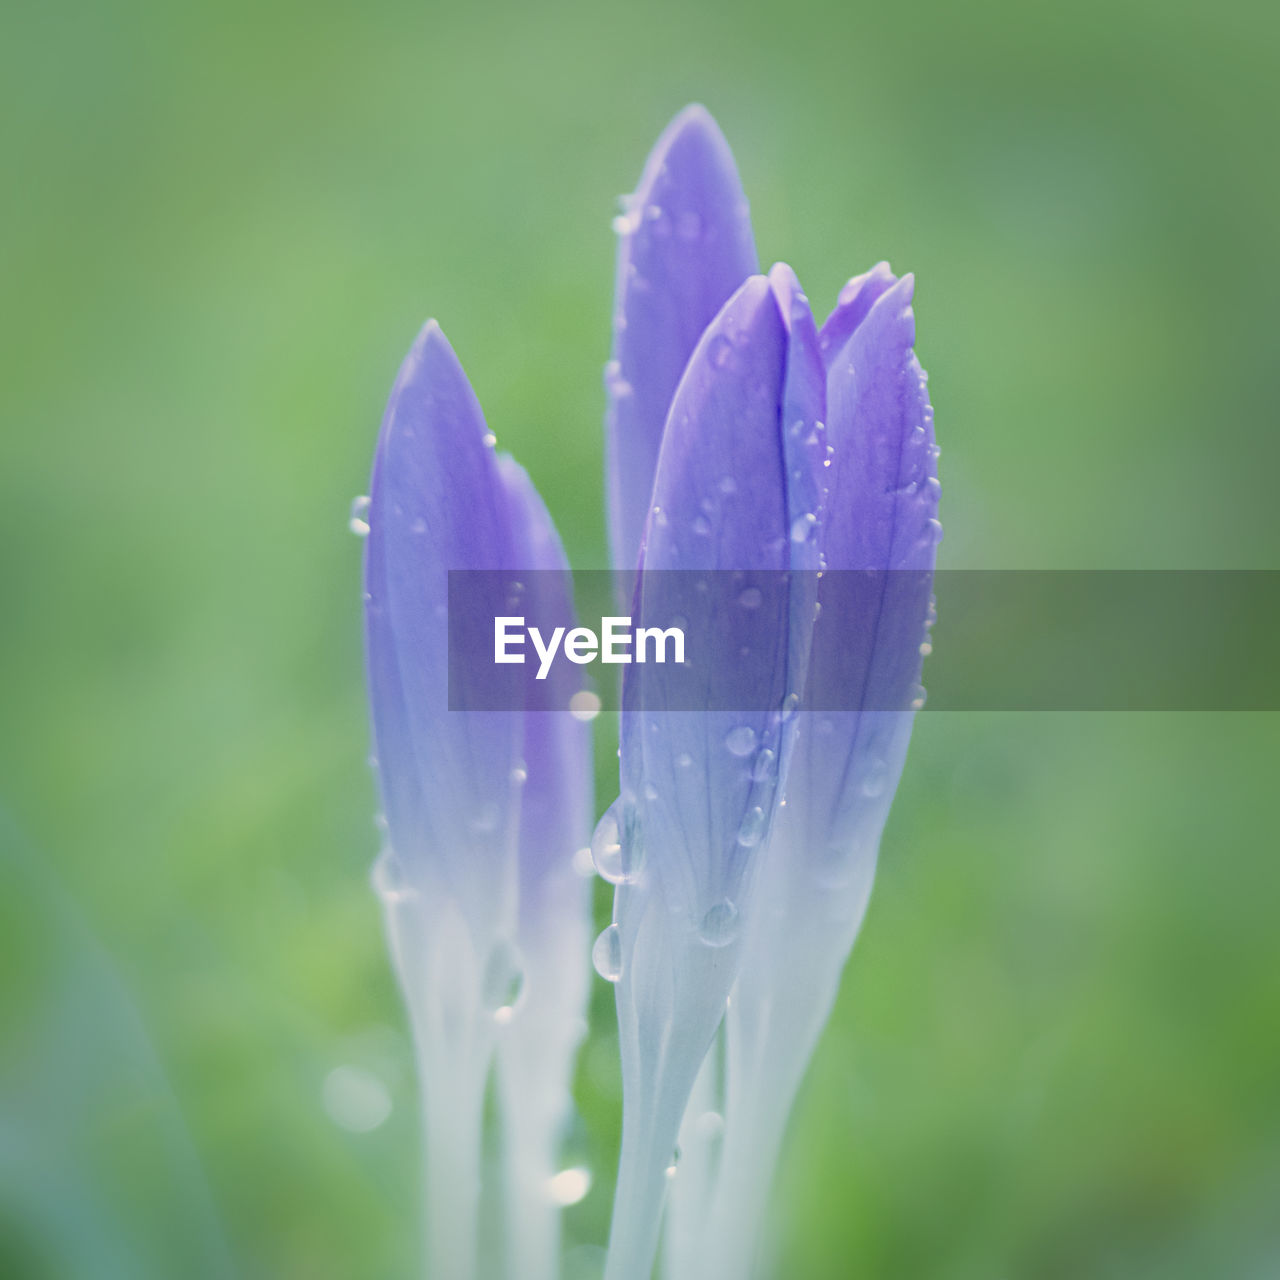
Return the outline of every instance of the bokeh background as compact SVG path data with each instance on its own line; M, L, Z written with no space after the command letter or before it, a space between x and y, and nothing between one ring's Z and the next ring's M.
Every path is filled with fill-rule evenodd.
M600 427L614 248L609 221L667 118L690 99L707 102L737 150L764 262L787 258L822 309L849 275L883 258L916 272L919 345L937 407L948 567L1278 567L1275 407L1280 9L1260 2L813 3L448 5L50 0L0 11L0 661L4 673L0 749L0 1272L6 1276L401 1278L416 1273L417 1137L410 1052L366 874L375 851L359 631L358 544L345 527L397 364L427 314L441 319L496 430L541 486L578 566L604 565ZM789 1277L1256 1280L1280 1275L1280 877L1273 817L1280 717L1264 714L933 714L922 716L886 839L873 907L800 1103L777 1189L777 1244ZM566 1218L573 1274L587 1274L606 1231L620 1108L609 988L597 981L574 1142L596 1182ZM598 808L613 797L615 726L599 721Z

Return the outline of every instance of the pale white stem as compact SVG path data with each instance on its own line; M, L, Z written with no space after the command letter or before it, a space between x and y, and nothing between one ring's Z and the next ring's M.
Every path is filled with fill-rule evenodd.
M425 1145L425 1251L427 1280L473 1280L476 1274L477 1232L480 1196L485 1081L492 1047L491 1036L486 1044L473 1042L470 1052L447 1059L441 1054L432 1062L423 1061L423 1094Z
M721 1038L717 1037L703 1062L681 1124L678 1141L680 1156L671 1188L664 1229L664 1274L668 1280L705 1280L699 1261L700 1244L711 1208L723 1127L721 1086L722 1068Z

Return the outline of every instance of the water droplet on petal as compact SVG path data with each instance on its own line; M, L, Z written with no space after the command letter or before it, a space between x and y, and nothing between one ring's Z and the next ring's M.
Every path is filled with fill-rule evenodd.
M888 769L886 763L882 760L874 762L861 783L861 790L864 796L872 799L884 793L888 780Z
M728 496L736 492L737 488L736 480L731 476L725 476L719 482L718 488L723 495Z
M780 712L781 719L785 722L789 720L794 716L800 705L800 695L796 692L790 692L784 699L781 705Z
M725 1125L723 1115L716 1111L710 1109L697 1118L694 1125L694 1133L699 1140L708 1143L719 1139L723 1134Z
M703 219L695 210L684 210L676 217L676 229L678 237L686 241L694 241L701 237L703 230Z
M768 748L762 748L757 754L753 763L751 775L753 781L767 781L773 778L776 770L776 756L774 751Z
M689 768L693 763L693 758L691 754L687 752L681 752L676 758L675 763L682 768Z
M733 369L736 365L736 356L732 342L723 335L717 335L711 342L709 348L709 357L713 366L719 369Z
M360 538L369 535L370 527L368 521L370 498L364 494L353 499L350 508L348 526L351 532Z
M737 843L745 848L752 848L759 844L765 830L765 813L761 806L757 805L751 807L744 816L740 825L737 837Z
M742 591L738 598L738 602L743 608L750 609L758 608L762 602L763 596L761 590L755 587L748 587Z
M623 970L620 930L615 922L606 927L596 939L592 949L592 959L593 965L598 974L607 981L615 983L620 980Z
M622 367L619 361L612 360L607 363L605 370L605 384L607 392L615 400L627 398L633 394L633 386L622 376Z
M692 527L696 535L703 536L709 536L711 532L711 524L705 516L700 515L694 519Z
M726 735L725 745L729 752L736 757L744 757L750 754L755 748L757 739L755 731L749 726L743 725L733 729Z
M527 768L524 762L520 761L513 769L511 775L512 782L518 785L524 784L527 780L528 775Z
M816 524L816 516L812 513L805 513L796 518L791 527L790 533L791 539L794 543L801 544L809 539Z
M637 880L642 858L642 852L637 824L632 819L629 830L624 830L622 800L618 799L610 806L600 820L592 836L591 855L597 873L608 882L616 885L633 883ZM657 792L654 788L652 798L657 798Z
M499 1023L509 1022L522 993L524 985L524 960L511 942L501 941L491 950L484 972L481 995L485 1007Z
M666 1167L665 1174L668 1179L672 1179L676 1176L681 1155L681 1150L679 1146L676 1146L673 1151L670 1164Z
M717 948L726 946L735 940L738 932L738 910L729 899L725 899L710 908L704 915L699 927L699 938L707 946Z
M597 824L591 840L591 856L597 873L608 882L616 884L624 882L621 840L618 819L619 803L615 801L605 812Z
M384 903L390 905L411 900L417 895L417 891L410 882L402 863L389 847L383 850L374 862L371 874L371 880L374 890Z

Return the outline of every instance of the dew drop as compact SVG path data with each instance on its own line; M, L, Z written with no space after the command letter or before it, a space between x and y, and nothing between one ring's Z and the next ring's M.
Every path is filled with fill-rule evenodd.
M888 780L888 767L882 759L874 763L862 781L861 786L862 794L870 799L879 796L885 791Z
M790 534L792 542L799 544L806 542L811 535L816 524L816 516L812 513L805 513L796 518L791 527Z
M701 237L703 229L703 220L697 212L692 210L684 210L676 217L676 229L678 237L686 241L694 241Z
M927 657L932 653L933 649L932 643L926 640L919 645L919 652L922 656Z
M794 691L786 695L780 707L780 716L783 722L789 721L794 716L800 705L800 695Z
M623 802L619 799L614 802L601 818L592 836L591 849L592 860L597 873L607 882L617 885L634 883L638 879L642 860L642 846L640 842L638 827L632 819L629 831L624 831L620 823ZM654 788L653 799L659 793Z
M625 879L623 868L621 840L618 819L618 801L607 809L595 828L590 845L592 861L598 874L608 882L616 884L623 883Z
M703 917L699 927L699 938L707 946L717 948L727 946L736 938L738 930L738 912L736 907L729 899L724 899L707 910Z
M353 499L350 508L348 526L350 531L358 537L366 537L370 531L368 519L370 499L367 495L360 495Z
M740 825L737 836L737 843L745 848L754 848L761 841L765 827L765 815L762 807L757 805L751 807L744 816Z
M524 987L524 964L519 952L510 942L502 941L491 951L486 965L482 982L482 999L485 1007L500 1024L511 1020Z
M385 904L391 905L412 900L417 892L410 882L401 862L390 848L385 848L376 859L372 868L371 881L375 891Z
M633 394L633 388L630 382L623 377L621 363L615 359L606 364L605 373L605 383L607 392L615 400L625 399Z
M726 496L734 494L738 488L735 479L731 476L724 476L719 482L718 487L721 493Z
M695 1122L694 1131L699 1140L708 1143L718 1140L723 1134L725 1125L723 1116L720 1112L709 1110L700 1115Z
M650 802L657 801L660 793L655 785L651 782L645 782L643 789L643 794L646 800Z
M750 609L755 609L759 607L762 602L763 596L761 590L755 587L748 587L742 591L738 598L738 602L743 608Z
M709 355L712 365L719 369L732 369L736 363L736 358L732 342L723 335L717 335L712 341L709 348Z
M687 752L681 752L676 758L675 763L681 768L689 768L693 763L693 758L691 754Z
M512 782L517 785L522 785L527 781L528 773L525 763L521 760L513 769L511 775Z
M725 746L734 757L747 757L755 748L757 739L755 731L749 726L743 725L733 729L726 735Z
M674 1179L677 1174L679 1162L681 1157L681 1149L677 1145L673 1151L670 1163L665 1170L665 1176L669 1179Z
M711 532L711 524L704 515L700 515L694 519L692 526L694 533L700 536L709 536Z
M598 974L607 981L615 983L620 980L623 970L620 930L615 922L606 927L596 939L592 949L592 963Z
M776 770L776 757L774 751L768 748L762 748L757 754L753 763L751 775L753 781L768 781L773 778Z

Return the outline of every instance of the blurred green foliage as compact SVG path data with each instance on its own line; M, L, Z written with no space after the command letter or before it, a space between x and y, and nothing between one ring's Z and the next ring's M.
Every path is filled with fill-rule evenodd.
M736 147L765 263L787 257L822 309L846 277L883 257L916 273L919 344L938 414L948 566L1000 567L1276 567L1274 476L1280 453L1272 390L1280 250L1275 230L1278 9L1254 2L912 3L435 5L54 0L0 11L0 280L0 583L4 687L0 798L41 871L6 881L3 1028L10 1051L35 1052L47 957L73 948L47 921L70 913L99 944L75 951L86 981L128 991L140 1025L104 997L45 1084L74 1095L122 1052L148 1097L105 1121L160 1125L164 1140L123 1145L97 1186L134 1192L119 1224L141 1260L204 1195L173 1131L185 1126L238 1274L315 1279L413 1275L417 1162L412 1063L366 872L375 851L358 621L358 545L344 528L397 364L424 317L439 317L469 372L495 431L542 487L577 565L604 564L600 432L613 258L609 219L660 129L686 100L706 101ZM922 717L883 851L881 879L832 1024L804 1090L779 1184L776 1247L790 1277L1265 1277L1280 1273L1280 940L1272 794L1280 724L1267 715L934 715ZM598 982L578 1093L596 1188L566 1219L571 1244L604 1239L619 1114L609 992ZM321 1105L324 1079L345 1063L375 1072L392 1092L390 1121L363 1135L336 1128ZM50 1136L49 1168L82 1175L29 1186L55 1231L93 1230L94 1191L71 1141ZM0 1212L0 1272L53 1275L69 1253L12 1203ZM612 798L613 727L600 723L599 804Z

